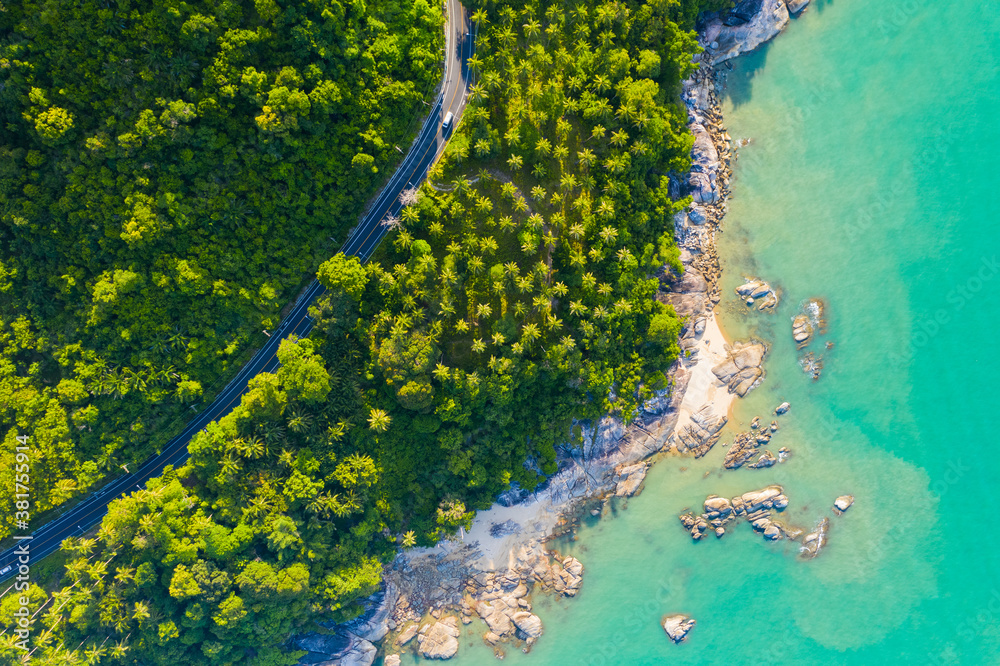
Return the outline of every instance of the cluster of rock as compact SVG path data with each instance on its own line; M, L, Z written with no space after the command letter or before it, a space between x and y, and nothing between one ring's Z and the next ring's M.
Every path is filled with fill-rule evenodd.
M798 350L803 351L815 338L816 334L825 334L827 329L825 304L821 299L811 298L804 302L799 312L792 318L792 336ZM800 356L799 363L803 370L815 380L820 377L823 367L823 356L811 351L804 351ZM830 349L833 345L829 341L825 348Z
M730 391L742 397L755 387L762 381L764 374L762 364L768 348L761 342L749 341L747 342L738 342L731 346L726 346L727 360L714 367L712 371L717 378L728 386Z
M679 184L675 195L691 194L694 203L685 210L676 214L674 219L675 237L682 251L681 260L685 267L685 275L696 272L705 284L702 296L696 299L689 296L667 296L670 303L678 299L683 305L698 305L693 321L696 327L699 314L706 312L720 300L719 282L721 271L714 238L724 216L735 155L733 140L725 130L719 98L725 84L725 72L717 71L702 62L689 79L684 81L681 97L688 110L688 127L695 139L692 151L692 168L685 181ZM690 293L682 283L676 291L680 294Z
M408 593L400 594L388 626L395 633L388 644L394 649L407 649L412 643L420 655L427 659L448 659L457 653L462 625L468 625L478 616L489 629L482 636L485 643L494 647L495 654L502 659L505 644L513 643L527 650L541 636L543 629L540 618L532 612L530 595L540 591L574 597L582 587L584 566L574 557L561 557L546 549L542 540L532 540L520 547L508 568L498 571L477 571L471 566L478 553L471 546L451 553L426 557L398 568L390 569L390 586L399 583L407 587ZM444 594L421 590L413 581L425 576L433 577L437 573L435 583Z
M826 547L830 525L830 519L824 516L809 533L775 518L775 512L785 511L789 503L780 485L772 485L759 490L751 491L730 499L710 494L704 501L702 514L698 515L688 511L679 515L679 520L695 541L700 540L712 529L718 539L725 535L727 526L744 519L767 540L779 540L783 538L801 541L800 554L805 560L815 558ZM834 503L834 513L841 515L854 503L854 496L845 495L837 498Z
M779 0L762 0L760 11L745 13L748 21L741 26L722 26L722 18L712 20L702 42L707 49L693 75L685 81L682 96L688 110L689 127L695 137L692 171L686 181L673 183L672 194L677 197L690 193L695 203L675 217L675 229L684 268L683 275L664 269L657 298L674 306L686 319L680 344L689 354L668 371L672 385L647 402L627 427L617 416L583 423L583 446L566 446L558 448L559 471L536 496L571 512L578 503L593 497L626 496L638 491L647 467L642 461L674 442L681 451L703 456L717 440L726 417L704 412L674 438L681 403L690 375L688 368L696 338L704 332L707 315L720 300L719 283L721 271L713 237L725 215L736 145L725 131L719 100L727 74L710 66L758 46L780 21ZM373 643L383 639L386 666L399 664L398 649L415 647L428 658L444 658L458 642L456 632L483 611L493 622L486 638L498 637L497 654L505 642L523 641L526 648L542 632L541 621L530 612L530 594L542 589L571 596L581 587L583 568L574 558L553 559L540 542L530 541L505 571L481 572L475 545L446 546L422 557L400 556L386 572L387 593L368 603L367 629L359 624L337 628L336 634L299 636L292 643L309 653L302 663L321 663L324 655L330 662L356 666L372 665L377 653ZM743 354L741 345L731 351L723 373L733 391L743 396L764 375L754 357L764 358L765 347L755 343ZM498 534L515 534L520 526L504 522L495 526ZM511 633L497 633L493 627L506 631L502 616L510 622ZM524 500L523 493L510 502ZM387 588L397 584L399 592Z
M736 294L740 296L748 307L756 305L759 311L772 310L777 307L779 300L779 295L768 282L754 278L747 278L745 283L735 288Z
M704 503L704 513L698 515L688 512L681 514L679 518L694 540L700 540L711 527L719 539L726 533L726 526L739 520L744 519L752 525L754 530L760 532L766 540L777 540L790 532L784 524L774 519L773 511L782 511L788 506L789 500L783 493L782 486L772 485L759 490L751 491L729 499L714 495L708 496Z
M761 445L770 441L771 432L768 428L763 430L744 432L737 434L733 443L724 458L724 467L728 469L736 469L745 465L753 469L770 467L779 460L769 451L764 451L753 464L749 461L757 454L757 450Z

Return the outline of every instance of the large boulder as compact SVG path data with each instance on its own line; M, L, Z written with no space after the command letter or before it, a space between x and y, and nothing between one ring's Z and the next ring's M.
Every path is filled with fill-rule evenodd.
M712 66L747 52L751 51L780 33L789 21L789 12L784 0L762 0L758 11L749 14L758 0L744 0L734 10L744 7L738 14L727 14L728 23L733 23L746 16L746 21L739 24L725 25L723 19L714 19L706 28L706 33L712 40L707 50Z
M511 619L520 631L529 639L535 639L542 635L542 625L539 617L525 610L511 614Z
M705 172L711 172L718 171L719 167L719 154L710 134L701 124L693 123L689 127L695 138L695 140L692 150L692 164L695 168Z
M724 25L729 26L736 26L743 25L749 22L759 13L763 6L763 0L739 0L731 10L727 14L723 20Z
M809 4L810 0L786 0L786 5L789 12L793 15L800 13Z
M715 414L712 404L704 405L704 406L690 416L690 421L681 427L675 435L677 450L682 453L689 453L696 457L702 457L713 447L720 437L722 428L728 421L726 414Z
M834 510L840 515L853 505L854 501L854 495L845 495L837 498L834 503Z
M693 316L700 315L709 309L708 304L709 285L701 273L696 269L689 266L682 276L675 279L673 275L668 273L662 280L666 284L660 289L669 289L665 293L661 293L657 298L673 306L679 316Z
M732 348L727 350L728 359L712 368L713 374L728 386L731 393L735 393L741 397L757 386L764 376L764 372L761 366L768 349L762 342L748 342L746 343L737 343Z
M647 467L644 461L626 466L621 466L616 469L616 481L615 494L619 497L625 497L634 495L638 490L646 475Z
M680 614L666 615L662 620L662 625L665 632L670 639L675 643L679 643L685 640L691 630L695 626L696 621L688 615Z
M709 175L701 172L693 172L689 175L688 184L694 202L701 204L709 204L714 203L718 200L719 195Z
M792 321L792 328L793 338L798 348L800 349L808 345L813 335L813 327L807 315L803 314L799 314L794 317Z
M418 652L426 659L449 659L457 653L459 647L458 638L460 631L458 627L459 622L456 616L448 616L440 620L422 627L418 635Z
M783 488L779 485L772 485L760 490L752 491L745 493L741 496L742 504L748 514L763 509L770 509L774 507L775 500L783 495Z
M714 495L710 495L704 502L704 509L707 517L711 519L728 517L732 512L732 504L728 499Z

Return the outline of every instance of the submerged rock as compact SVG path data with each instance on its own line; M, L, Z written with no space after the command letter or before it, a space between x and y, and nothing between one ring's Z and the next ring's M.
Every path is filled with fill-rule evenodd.
M746 466L752 469L769 468L779 461L775 455L769 451L764 451L756 461Z
M695 626L696 621L688 615L682 614L673 614L665 616L662 620L662 625L665 632L670 639L675 643L679 643L685 640L691 630Z
M840 515L853 505L854 501L854 495L845 495L837 498L834 503L834 510Z
M815 558L825 546L827 542L827 533L829 529L829 519L824 517L819 523L814 531L804 536L800 550L801 556L807 559Z
M419 626L416 624L411 624L401 631L395 640L396 644L401 646L406 644L416 636Z

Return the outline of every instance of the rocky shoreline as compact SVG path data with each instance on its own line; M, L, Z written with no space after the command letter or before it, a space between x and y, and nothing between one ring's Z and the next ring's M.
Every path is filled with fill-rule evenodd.
M716 66L775 37L809 0L743 0L730 12L707 21L699 38L705 50L693 75L683 83L682 98L689 111L689 127L695 138L688 180L676 183L677 194L690 193L694 203L675 217L675 233L685 270L682 276L664 268L658 297L686 318L680 341L682 356L669 371L670 386L648 401L629 424L609 415L595 423L578 422L583 445L561 447L558 452L559 469L542 490L527 498L515 492L488 511L478 513L471 530L433 548L413 549L399 555L385 572L385 588L368 600L366 614L346 625L328 627L330 634L313 633L293 638L292 647L309 652L299 663L370 666L381 653L387 666L399 664L399 652L414 650L427 659L448 659L458 651L462 627L481 619L484 641L501 660L508 649L529 650L544 631L540 619L531 612L533 594L550 593L574 596L584 583L584 565L573 557L561 557L545 545L551 538L573 531L576 516L586 509L599 516L612 496L625 498L639 492L654 453L704 456L718 440L733 400L761 383L767 346L757 340L727 346L713 311L720 300L721 269L714 242L724 217L737 146L725 130L719 100L727 74ZM672 641L682 641L695 622L681 613L664 617L664 629ZM777 294L769 288L760 309L777 305ZM825 530L818 530L810 543L825 542Z

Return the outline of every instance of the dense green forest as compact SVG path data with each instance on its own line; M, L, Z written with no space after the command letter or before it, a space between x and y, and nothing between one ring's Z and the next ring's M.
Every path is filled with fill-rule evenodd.
M317 323L308 339L283 342L278 372L257 376L238 409L194 438L189 463L114 504L95 537L66 542L67 573L56 591L31 590L41 610L32 633L38 663L131 663L154 664L291 664L298 655L283 650L287 637L319 620L349 620L380 582L381 567L399 548L429 543L457 529L513 482L530 489L555 470L555 445L575 440L570 421L612 411L629 419L648 391L665 385L664 371L676 357L680 320L656 298L658 269L678 263L670 216L686 202L669 198L668 175L687 169L692 142L676 95L698 46L691 31L698 13L727 3L714 0L563 2L478 2L478 39L468 106L444 157L399 217L385 221L396 229L367 266L339 255L321 264L317 276L330 290L310 311ZM8 324L10 345L26 362L39 346L29 319ZM205 238L206 251L217 242L247 247L230 228L226 239ZM10 626L14 601L0 602L0 623ZM15 364L10 375L30 386L34 380ZM287 205L288 190L280 191L273 206ZM356 170L338 182L347 189Z
M422 104L440 80L443 15L439 6L426 0L343 0L45 1L17 0L0 4L0 432L6 432L0 467L0 501L9 504L13 487L13 445L17 434L31 435L35 514L80 494L127 462L144 459L179 429L196 404L222 386L218 379L243 362L302 282L331 253L398 154L394 148L416 130ZM11 513L0 511L0 539L10 534Z

